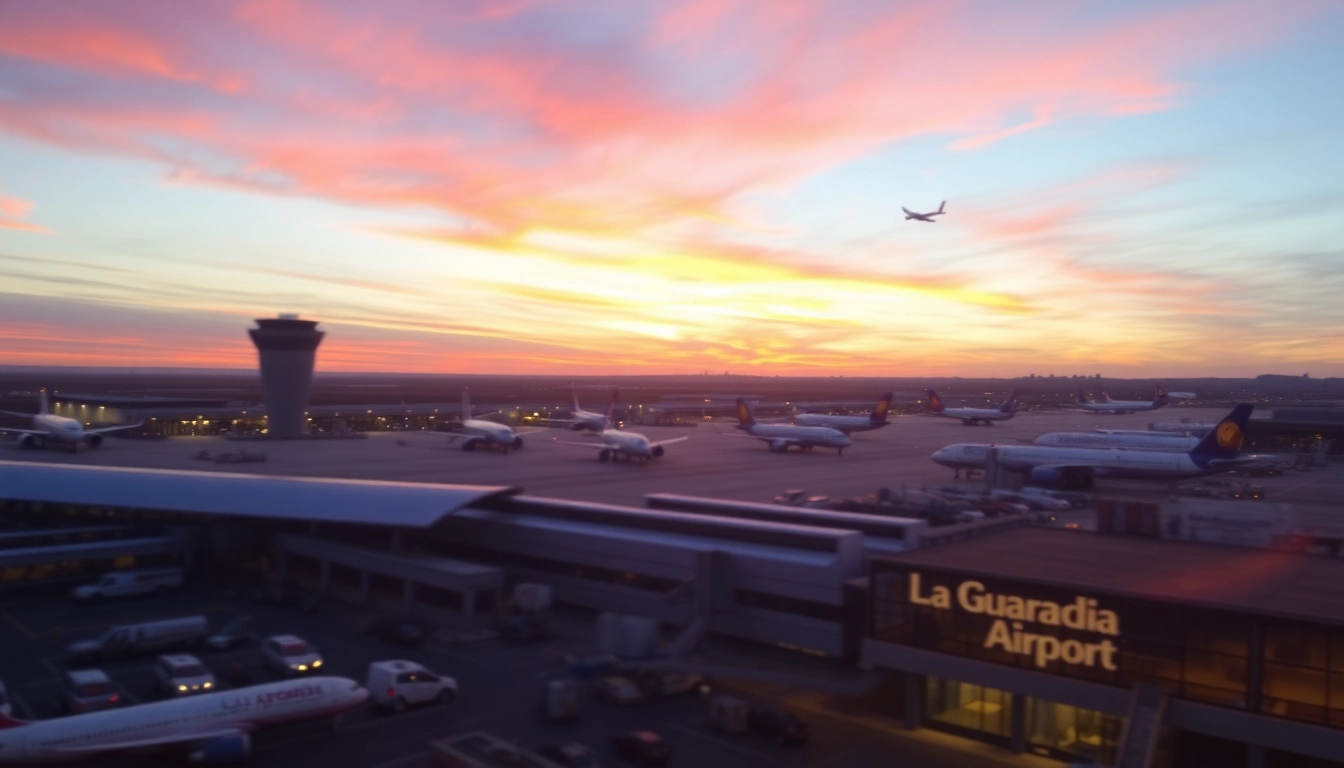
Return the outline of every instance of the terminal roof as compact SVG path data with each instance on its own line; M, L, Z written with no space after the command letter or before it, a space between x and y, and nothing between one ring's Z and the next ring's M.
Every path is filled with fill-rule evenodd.
M360 480L266 476L236 473L61 465L0 461L0 499L119 508L158 510L301 521L352 523L428 528L446 516L487 499L519 493L521 488L505 486L476 486Z
M885 561L948 572L999 578L1183 604L1333 624L1344 624L1344 560L1271 550L1031 526L880 558Z

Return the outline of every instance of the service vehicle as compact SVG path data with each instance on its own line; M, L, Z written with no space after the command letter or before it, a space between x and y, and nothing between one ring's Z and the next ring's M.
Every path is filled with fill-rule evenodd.
M616 705L631 705L644 700L644 694L630 678L615 676L600 679L597 683L596 692L598 698Z
M408 706L429 703L449 704L457 698L458 684L454 678L436 673L415 662L406 660L373 661L368 668L365 687L369 690L374 703L386 710L399 713L405 711Z
M213 650L224 651L240 645L254 636L250 631L250 626L253 619L249 616L239 616L226 624L207 638L206 645Z
M216 680L211 671L194 656L186 654L160 655L153 666L153 672L160 688L167 695L176 697L209 692L216 689Z
M278 673L287 677L309 673L319 670L324 665L320 653L306 641L299 637L291 634L270 636L262 645L262 655L267 666Z
M163 595L181 586L183 579L183 571L178 568L132 570L110 573L105 575L93 584L76 587L72 594L77 599L87 601L95 601L107 598L127 597L151 594Z
M182 647L189 648L194 647L204 640L208 632L208 622L205 616L190 616L114 627L110 628L94 639L70 643L66 650L76 663L148 653Z
M116 687L102 670L96 669L68 670L60 677L60 706L66 713L76 714L114 708L122 706L122 700Z

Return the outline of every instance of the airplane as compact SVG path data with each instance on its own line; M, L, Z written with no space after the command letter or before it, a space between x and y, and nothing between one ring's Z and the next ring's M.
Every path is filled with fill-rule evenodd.
M1166 391L1168 398L1184 400L1197 398L1197 393L1189 391Z
M250 755L252 731L283 722L339 716L366 703L370 692L352 679L337 677L314 677L247 687L39 721L26 721L0 714L0 765L69 762L111 753L184 750L194 761L210 763L242 762Z
M980 422L987 426L991 426L994 421L1012 419L1018 407L1017 398L1021 390L1013 390L1009 397L997 409L981 408L947 408L934 390L926 390L929 400L928 405L932 415L942 417L961 419L964 426L973 426L976 422Z
M41 389L40 394L40 412L36 414L0 411L4 415L32 418L32 429L0 427L0 433L11 433L20 435L19 440L21 446L27 448L39 448L49 444L63 444L68 446L71 452L76 452L82 443L94 448L101 445L104 434L143 426L143 420L131 424L98 428L85 428L79 420L51 414L47 390Z
M573 401L573 409L570 414L573 421L568 426L571 430L580 431L602 432L608 428L608 420L606 414L584 410L580 407L577 396L577 391L572 391Z
M934 462L955 469L981 469L987 467L991 450L997 451L997 465L1010 471L1023 473L1029 482L1040 485L1054 485L1074 489L1090 488L1095 477L1108 477L1138 479L1180 479L1227 471L1238 465L1263 461L1265 456L1238 456L1245 428L1255 405L1240 403L1188 452L1035 446L1027 445L957 444L936 451L931 457Z
M630 461L638 459L641 463L653 458L661 458L664 454L664 446L685 441L689 438L685 436L661 441L651 441L643 434L616 429L612 428L611 412L615 404L615 392L607 415L602 416L604 428L597 436L602 442L589 442L554 440L557 444L581 446L598 449L597 459L601 462L612 461L623 456Z
M469 389L463 389L462 400L461 433L429 432L428 434L445 437L451 441L463 439L462 450L473 451L478 447L498 448L506 456L510 449L521 449L524 444L522 436L544 431L544 428L528 429L515 429L504 424L484 419L473 418Z
M1092 432L1060 432L1043 434L1034 440L1035 445L1062 447L1112 448L1150 450L1166 452L1187 452L1197 445L1199 438L1193 436L1164 433L1117 430L1099 430Z
M1102 394L1105 402L1094 403L1087 400L1082 390L1078 390L1077 399L1075 404L1079 409L1096 413L1102 413L1119 415L1159 409L1169 404L1168 394L1158 385L1155 389L1155 398L1151 401L1116 401L1111 399L1107 391L1103 390Z
M1201 437L1213 429L1217 425L1213 424L1183 422L1170 422L1148 423L1149 432L1174 433L1186 434Z
M841 456L845 447L851 446L851 440L844 432L830 427L810 426L803 426L791 424L763 424L754 418L749 407L743 398L737 398L736 403L738 422L736 428L745 431L746 435L731 435L735 437L750 438L765 441L772 452L783 453L791 446L796 446L803 450L809 450L814 447L836 448Z
M941 201L939 207L936 211L927 213L919 213L911 211L903 206L902 210L906 215L904 220L916 220L929 223L936 223L934 216L945 214L945 201Z
M857 416L802 413L793 416L792 423L798 426L819 427L828 427L849 434L856 432L876 430L886 426L891 423L887 418L893 396L893 392L886 392L881 398L868 416Z

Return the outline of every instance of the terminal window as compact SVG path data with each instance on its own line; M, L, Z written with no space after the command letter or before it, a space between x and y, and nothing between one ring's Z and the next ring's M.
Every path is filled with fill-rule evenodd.
M924 704L925 715L932 724L948 726L953 730L969 731L1007 738L1011 732L1012 696L1009 692L958 681L931 677L926 677L926 688Z
M1123 718L1101 712L1048 701L1036 698L1027 698L1027 740L1034 750L1055 757L1065 759L1080 758L1099 765L1113 764L1123 722Z

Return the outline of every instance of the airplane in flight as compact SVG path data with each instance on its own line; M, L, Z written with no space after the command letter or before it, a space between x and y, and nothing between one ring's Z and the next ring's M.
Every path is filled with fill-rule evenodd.
M1082 410L1102 414L1112 414L1119 415L1159 409L1169 404L1168 394L1158 385L1155 389L1155 395L1153 401L1120 401L1112 400L1106 390L1101 391L1105 402L1089 402L1081 389L1078 390L1077 399L1074 405Z
M339 677L315 677L247 687L39 721L24 721L0 714L0 765L70 762L113 753L139 753L149 751L181 751L195 761L209 763L242 762L251 754L251 731L284 722L339 716L364 704L370 696L369 691L351 679Z
M972 426L979 422L987 426L991 426L996 421L1012 419L1016 412L1018 405L1017 400L1020 390L1013 390L1009 397L996 409L963 407L959 408L947 408L938 394L931 389L926 390L928 398L928 405L931 415L950 418L961 419L964 426Z
M1033 442L1037 446L1136 449L1168 452L1188 452L1198 444L1199 438L1194 436L1166 433L1117 430L1113 431L1100 430L1092 432L1059 432L1040 435Z
M793 416L792 423L798 426L817 427L828 427L849 434L856 432L876 430L889 425L888 415L893 397L893 392L886 392L881 398L868 416L835 415L808 413L800 413Z
M461 433L429 432L428 434L444 437L450 441L463 440L462 447L463 451L474 451L477 447L495 448L507 455L510 449L520 449L524 446L523 436L543 431L545 428L523 429L516 429L498 422L473 417L469 389L463 389L462 400Z
M602 415L604 428L595 436L602 442L590 442L554 440L557 444L579 446L598 449L597 459L601 462L612 461L624 457L630 461L638 460L642 463L649 459L660 458L665 454L664 446L685 441L690 438L685 436L659 441L650 441L646 435L613 428L612 412L616 401L616 393L613 389L613 396L607 414Z
M753 416L749 407L743 398L737 398L736 406L739 423L736 428L745 431L746 435L729 435L736 437L759 439L768 444L769 450L779 453L784 453L792 446L796 446L803 450L809 450L815 447L835 448L841 456L845 448L851 445L851 440L844 432L830 427L810 426L803 426L792 424L765 424L757 421Z
M1090 488L1097 477L1168 480L1180 479L1228 471L1241 464L1253 463L1265 460L1264 456L1239 456L1245 428L1255 405L1240 403L1188 452L1039 446L1031 445L955 444L936 451L931 457L934 462L955 469L983 469L989 464L991 450L996 452L998 465L1007 470L1024 474L1029 483L1076 489Z
M143 425L143 420L131 424L98 428L86 428L79 420L50 414L48 392L43 388L40 392L40 409L38 414L0 411L4 415L32 418L32 428L0 428L0 433L19 434L19 444L26 448L38 448L58 444L67 446L71 452L77 452L81 444L93 447L101 445L104 435L113 432L137 428Z
M904 220L916 220L929 223L936 223L936 220L932 217L945 214L945 201L941 201L939 207L936 211L925 213L919 213L911 211L903 206L902 210L906 215Z

